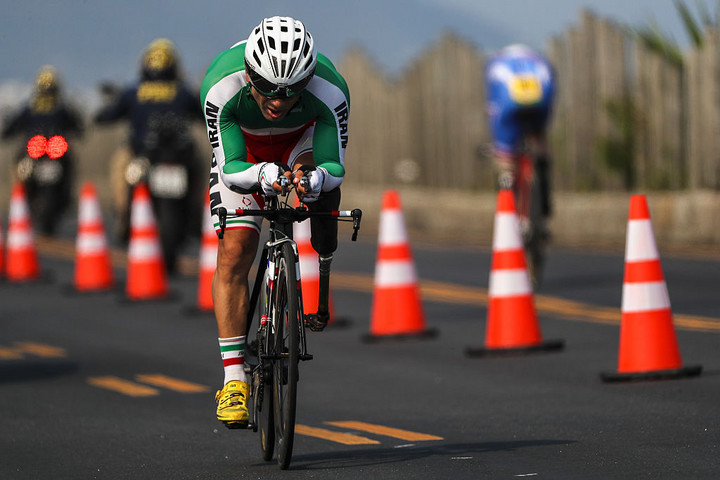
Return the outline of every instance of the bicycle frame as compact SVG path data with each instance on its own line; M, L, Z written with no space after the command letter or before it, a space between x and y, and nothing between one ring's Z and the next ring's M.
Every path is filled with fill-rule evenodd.
M336 217L340 219L353 219L352 241L356 240L362 214L359 209L348 211L310 211L302 205L294 209L287 204L287 198L281 203L277 196L266 197L265 208L261 210L237 209L229 213L224 207L217 210L220 226L219 238L223 237L227 216L260 216L269 220L269 238L263 245L246 319L246 339L251 330L253 319L256 315L256 306L260 309L256 335L258 364L252 368L246 363L252 376L252 399L251 420L248 425L254 432L260 429L263 458L268 462L271 458L276 444L278 461L282 469L288 468L291 458L294 433L299 360L312 360L312 355L308 354L301 286L300 268L298 248L292 237L292 224L315 216ZM272 391L268 385L268 378L272 383ZM283 196L287 197L287 191L283 189Z
M545 250L547 246L547 236L541 206L541 195L535 170L535 160L526 149L519 154L516 175L512 186L516 203L516 207L523 244L527 256L529 272L532 282L535 287L539 286L545 259Z

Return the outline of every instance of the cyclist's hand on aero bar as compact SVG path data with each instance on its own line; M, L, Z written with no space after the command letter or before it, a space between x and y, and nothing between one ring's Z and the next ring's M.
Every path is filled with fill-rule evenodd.
M282 191L282 187L278 181L283 175L289 179L291 178L291 173L286 165L278 163L266 163L260 168L259 183L262 189L263 194L267 196L272 196L276 195Z
M308 203L316 201L321 193L325 177L325 170L321 168L307 167L302 167L295 172L295 174L300 173L302 175L294 177L294 183L298 193L303 202Z

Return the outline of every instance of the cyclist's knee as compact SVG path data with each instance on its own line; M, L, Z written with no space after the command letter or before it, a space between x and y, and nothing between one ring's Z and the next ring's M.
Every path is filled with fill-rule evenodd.
M257 250L259 238L258 233L253 230L245 229L239 229L235 230L226 230L224 237L218 244L217 265L217 270L222 278L229 278L236 275L247 276L255 257Z

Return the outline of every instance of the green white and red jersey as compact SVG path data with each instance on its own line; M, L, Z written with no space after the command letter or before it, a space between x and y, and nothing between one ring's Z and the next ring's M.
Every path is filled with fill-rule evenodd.
M287 146L300 139L307 130L312 128L312 136L307 145L295 145L294 151L302 153L312 150L315 165L327 171L322 191L329 191L340 185L345 173L344 160L348 137L348 125L350 102L348 87L345 81L332 64L324 55L318 53L317 66L313 77L290 112L281 121L273 122L266 119L251 94L244 67L245 40L220 53L211 63L201 86L201 100L206 122L208 138L213 150L213 164L216 164L223 183L237 192L248 193L259 191L259 162L288 162Z

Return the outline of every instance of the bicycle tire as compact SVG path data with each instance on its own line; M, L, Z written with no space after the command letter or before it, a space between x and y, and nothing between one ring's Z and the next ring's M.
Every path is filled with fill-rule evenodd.
M528 254L529 266L532 283L535 288L539 287L542 281L545 259L547 243L547 235L545 221L541 207L542 199L539 182L535 173L530 184L530 206L529 211L530 231L530 235L526 244L526 250Z
M261 448L263 456L263 460L268 461L272 460L275 442L275 431L271 384L272 380L266 377L272 374L268 371L264 380L258 388L263 389L262 402L258 404L256 411L258 418L258 424Z
M267 322L264 326L261 321L263 316L268 314L267 269L263 275L255 281L260 283L253 315L255 319L254 323L258 326L256 336L258 365L253 373L253 416L257 431L259 431L260 444L263 460L268 461L272 460L275 442L275 436L274 417L272 397L272 371L270 363L265 357L268 347L268 342L272 341Z
M277 261L278 272L275 285L274 337L273 382L273 393L275 432L278 462L281 469L288 469L291 460L295 428L297 385L299 373L299 339L300 317L295 254L291 244L287 242L282 244L280 256Z

